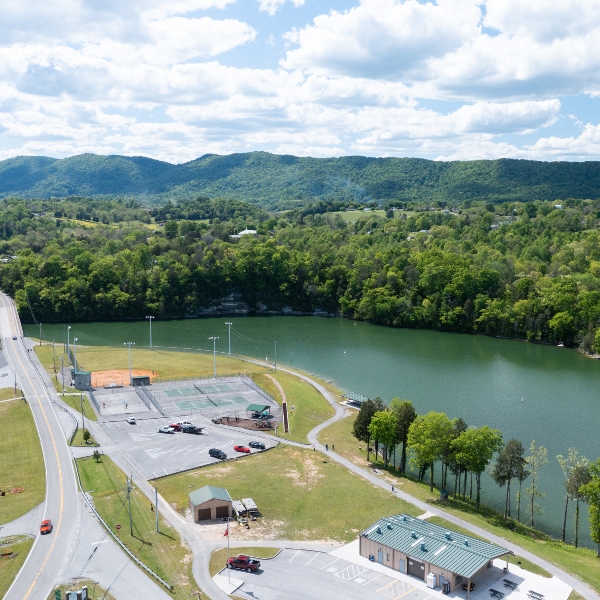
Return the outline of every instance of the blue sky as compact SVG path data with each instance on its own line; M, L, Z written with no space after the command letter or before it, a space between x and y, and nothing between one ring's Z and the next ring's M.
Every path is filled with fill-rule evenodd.
M506 157L545 160L599 160L600 148L600 3L569 0L160 0L57 0L44 4L31 0L2 0L0 12L0 159L21 155L69 156L82 153L141 155L179 163L210 152L222 154L259 150L308 156L414 156L442 160L465 160Z

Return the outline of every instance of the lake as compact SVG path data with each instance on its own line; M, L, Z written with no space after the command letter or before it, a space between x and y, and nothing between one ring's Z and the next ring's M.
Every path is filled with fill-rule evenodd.
M343 319L308 317L224 317L170 321L153 321L153 346L172 346L213 351L209 336L219 336L217 351L226 353L228 349L228 329L225 323L230 320L232 353L271 360L275 359L275 341L278 364L292 366L331 381L342 390L356 392L372 397L379 396L387 401L396 396L411 400L420 414L433 410L444 412L451 418L460 416L470 425L481 426L486 424L502 431L505 440L518 438L527 449L532 439L548 448L548 464L540 474L540 486L547 496L541 502L545 514L536 517L536 525L555 536L560 536L564 506L564 477L555 457L573 447L593 461L600 456L600 363L573 350L486 337L405 329L394 329ZM147 322L74 324L71 333L84 345L120 345L131 340L138 346L149 346L149 327ZM482 483L482 496L485 503L502 510L504 493L487 475ZM43 326L43 338L66 342L66 325ZM592 545L588 533L587 510L583 509L580 524L581 539L587 545ZM28 324L24 329L37 338L37 327ZM572 537L573 523L570 517L569 541Z

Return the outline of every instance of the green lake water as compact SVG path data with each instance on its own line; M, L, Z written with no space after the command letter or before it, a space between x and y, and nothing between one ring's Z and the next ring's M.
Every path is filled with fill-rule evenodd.
M314 317L220 317L174 321L153 321L153 345L213 350L209 336L219 336L217 351L228 352L227 320L232 322L231 342L233 353L264 359L274 360L276 340L278 365L289 365L330 380L342 390L356 392L372 397L379 396L388 401L395 396L411 400L419 413L442 410L450 417L462 417L470 425L481 426L486 424L502 431L505 441L515 436L527 449L532 439L548 448L548 464L540 474L540 485L547 497L541 501L545 514L536 517L536 525L556 536L560 535L564 505L564 478L555 457L573 447L593 461L600 456L600 363L572 350L492 338L418 330L394 329L349 320ZM119 345L132 340L138 347L150 345L148 321L123 323L90 323L73 325L71 332L84 345ZM487 475L483 481L482 495L485 503L502 510L504 493ZM43 337L49 340L66 341L65 325L43 326ZM584 543L592 545L588 535L587 511L583 508L580 526ZM36 327L29 325L24 328L37 337ZM573 529L570 517L569 540Z

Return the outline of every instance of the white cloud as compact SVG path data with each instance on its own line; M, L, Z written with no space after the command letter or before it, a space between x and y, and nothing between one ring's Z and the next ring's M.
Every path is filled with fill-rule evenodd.
M289 0L258 0L260 10L266 12L272 16ZM304 5L305 0L290 0L295 7L299 7Z

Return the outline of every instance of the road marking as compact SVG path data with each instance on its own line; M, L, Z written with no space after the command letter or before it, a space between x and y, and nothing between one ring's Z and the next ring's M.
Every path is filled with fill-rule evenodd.
M314 552L314 556L304 565L306 566L313 560L318 556L319 556L319 554L317 551L315 554Z
M392 582L385 586L377 590L378 593L384 596L393 600L398 600L404 597L416 589L416 588L405 582L397 580L393 580Z
M347 567L336 573L336 576L341 577L349 580L360 575L369 569L363 566L355 564L352 564Z
M90 545L97 545L108 542L110 540L101 540L103 541L94 542Z
M338 561L340 559L338 558L337 558L334 560L330 563L329 563L320 569L321 570L322 570Z
M290 560L288 564L291 563L298 554L300 551L299 549Z
M364 584L362 585L366 585L373 582L378 579L382 576L382 574L378 574L377 576L372 579L368 581Z

